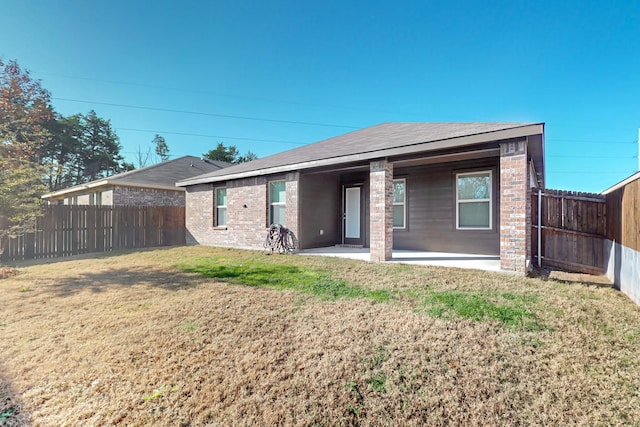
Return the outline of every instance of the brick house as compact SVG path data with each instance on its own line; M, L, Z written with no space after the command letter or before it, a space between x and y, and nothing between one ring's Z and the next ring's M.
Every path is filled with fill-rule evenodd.
M500 255L501 270L523 274L528 267L531 256L531 188L544 187L544 123L384 123L260 159L180 181L177 185L186 188L186 238L188 243L243 248L262 248L266 229L270 223L282 223L296 234L301 249L339 245L355 245L369 248L371 261L391 260L393 249Z
M203 174L217 171L230 165L229 163L198 158L193 156L182 157L82 184L49 193L41 196L51 204L78 205L131 206L185 206L185 189L174 186L177 181Z

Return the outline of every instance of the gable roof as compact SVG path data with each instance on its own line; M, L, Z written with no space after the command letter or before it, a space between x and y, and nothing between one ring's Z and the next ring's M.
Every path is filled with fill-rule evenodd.
M390 122L362 129L242 164L179 181L176 185L183 186L221 181L323 166L336 165L356 161L362 161L391 156L423 152L458 147L532 135L543 135L544 124L540 123L449 122L445 123L422 122L410 123ZM543 144L542 137L539 144Z
M184 156L178 158L159 163L153 165L103 178L56 191L43 195L42 198L46 199L88 189L109 185L115 185L161 189L172 190L180 190L175 187L175 182L207 173L214 172L231 165L225 162L203 159L193 156Z

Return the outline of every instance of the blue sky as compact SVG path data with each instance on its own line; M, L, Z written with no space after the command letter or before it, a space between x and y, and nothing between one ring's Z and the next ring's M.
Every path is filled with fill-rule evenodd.
M4 0L0 16L0 59L18 61L52 93L54 109L65 115L95 110L99 116L110 119L120 138L125 156L133 162L137 151L146 151L157 132L165 137L172 155L200 155L221 142L236 145L243 154L250 149L261 157L386 121L523 121L546 122L547 187L597 193L637 171L640 113L640 1L491 1L333 1L309 2L281 0L267 1L55 1Z

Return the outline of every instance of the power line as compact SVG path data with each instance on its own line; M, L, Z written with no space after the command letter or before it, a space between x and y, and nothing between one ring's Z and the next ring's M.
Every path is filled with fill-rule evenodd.
M601 156L579 155L560 155L546 154L547 159L548 158L582 158L605 159L630 159L637 158L637 155L631 156Z
M360 127L326 123L308 122L284 120L232 115L219 114L215 113L208 113L185 110L177 110L164 108L144 106L140 106L125 104L110 103L94 101L89 101L65 98L52 97L51 99L62 101L109 106L154 111L168 112L186 114L236 119L291 124L313 126L346 128L351 129L360 129Z
M585 143L592 144L622 144L626 145L631 144L637 144L637 140L631 141L613 141L591 140L583 140L563 139L547 138L546 141L567 142Z
M364 111L391 114L406 114L415 115L418 113L404 113L389 111L346 106L317 104L304 102L279 100L271 98L266 98L231 94L187 88L181 88L150 84L146 83L128 82L124 81L100 79L43 72L33 71L33 73L48 76L60 77L70 79L89 81L112 84L147 88L198 94L223 97L249 100L267 102L285 104L303 106L330 108L358 111Z
M256 141L263 142L278 143L298 145L306 145L306 143L291 141L281 140L261 139L251 138L237 137L214 135L200 134L179 132L161 131L145 129L126 128L118 127L117 126L116 130L120 130L138 132L161 134L173 135L198 137L207 138L216 138L234 140Z
M623 172L619 171L590 171L592 170L586 171L553 171L547 170L547 174L586 174L592 175L593 174L605 174L609 175L618 174L624 174ZM627 175L635 173L636 171L625 174Z

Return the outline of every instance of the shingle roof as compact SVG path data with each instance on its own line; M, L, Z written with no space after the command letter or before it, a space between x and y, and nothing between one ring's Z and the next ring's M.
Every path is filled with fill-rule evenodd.
M231 165L225 162L203 159L193 156L185 156L163 162L89 182L53 192L41 197L48 198L81 190L107 185L117 185L152 188L167 189L176 189L175 182L204 174L214 172Z
M214 182L243 176L260 175L278 168L278 171L302 169L311 163L326 159L325 164L333 163L337 164L357 159L364 160L380 157L382 152L407 146L409 152L414 145L416 152L429 150L425 143L453 140L457 138L468 137L527 127L541 123L497 123L475 122L456 122L440 123L426 122L408 123L392 122L377 125L338 136L256 160L180 181L176 185L185 186L199 183ZM437 144L431 144L435 149Z

